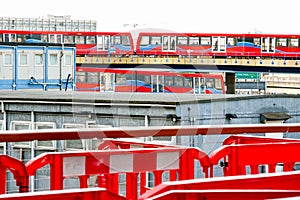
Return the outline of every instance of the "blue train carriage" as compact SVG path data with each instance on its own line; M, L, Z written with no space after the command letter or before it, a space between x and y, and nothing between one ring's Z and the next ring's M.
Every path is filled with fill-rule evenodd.
M30 90L41 90L45 91L52 90L74 90L75 84L73 81L75 76L76 56L76 49L74 45L69 45L38 43L11 43L1 43L0 48L0 89L11 90L19 90L23 89Z

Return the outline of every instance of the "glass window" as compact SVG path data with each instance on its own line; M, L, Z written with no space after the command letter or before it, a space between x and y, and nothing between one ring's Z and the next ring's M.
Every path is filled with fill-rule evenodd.
M298 39L291 39L291 47L298 47Z
M111 44L121 44L121 37L119 36L112 36L111 39Z
M85 72L79 71L80 72L76 72L76 82L86 82L86 79Z
M65 65L67 66L71 66L72 64L72 59L71 55L65 55L64 59L65 58L64 62L65 60Z
M140 45L143 46L151 44L150 43L150 37L148 36L142 36L140 41Z
M254 45L256 46L260 46L260 38L254 38Z
M9 66L13 65L12 64L12 54L4 54L4 65Z
M84 40L84 36L75 36L75 43L78 44L84 44L85 43Z
M65 35L64 38L64 43L69 44L74 43L73 40L73 36Z
M127 81L126 75L122 74L120 74L116 73L116 84L121 85L126 85L126 79Z
M130 46L130 41L129 36L122 36L122 44L125 46Z
M157 45L161 44L161 37L151 37L151 44Z
M93 44L97 43L95 42L96 40L95 41L95 36L86 36L86 44Z
M168 86L174 86L174 82L173 77L169 76L165 76L164 78L165 82L165 85Z
M230 38L232 37L228 38L227 39L227 44L228 46L232 46L235 45L234 38Z
M42 35L41 40L43 42L47 43L48 41L48 36L46 35Z
M192 87L193 79L194 78L184 78L184 86L187 87Z
M189 44L192 45L199 45L199 37L190 37L189 40Z
M178 37L178 45L187 45L188 43L188 37Z
M284 47L288 46L287 45L287 39L285 38L279 38L277 41L277 46Z
M215 79L215 88L221 90L222 90L222 83L221 79Z
M179 76L173 78L175 78L175 86L179 87L183 87L183 77Z
M50 65L57 65L58 63L58 55L56 54L50 54Z
M26 54L20 54L20 66L24 66L28 65L28 55Z
M201 37L201 45L211 45L211 38L209 37Z
M35 65L37 66L41 66L43 63L43 54L35 54L35 59L34 57L35 61Z
M87 75L87 82L90 83L98 83L99 82L98 73L96 72L88 72Z

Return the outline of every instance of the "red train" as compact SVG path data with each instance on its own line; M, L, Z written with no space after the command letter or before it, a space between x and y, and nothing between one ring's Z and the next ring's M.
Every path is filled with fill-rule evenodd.
M76 67L76 91L117 92L130 92L163 93L178 93L201 94L225 94L225 88L223 76L219 74L181 73L173 72L136 70L105 69L94 67Z
M136 48L136 53L140 55L155 55L198 56L210 56L227 57L231 56L246 57L290 57L297 58L300 53L300 35L290 35L268 34L227 34L205 33L145 33L141 32L138 37Z
M109 54L121 56L135 55L142 56L205 56L228 57L238 56L239 57L266 57L298 59L300 52L300 35L266 34L252 34L198 33L174 33L140 32L137 38L133 38L131 32L73 32L41 31L0 30L0 43L7 42L36 42L76 44L78 56L83 56L89 54L96 54L105 55ZM137 41L135 45L134 41Z
M0 30L0 44L8 42L31 43L47 43L70 44L76 44L76 55L82 56L90 54L105 55L109 54L116 55L132 55L134 52L133 40L130 32L74 32L52 31L29 31L7 30Z

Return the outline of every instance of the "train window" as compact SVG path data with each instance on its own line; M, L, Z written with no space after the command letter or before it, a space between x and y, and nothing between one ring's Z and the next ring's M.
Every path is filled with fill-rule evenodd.
M26 38L30 36L22 34L18 34L17 37L17 42L26 42Z
M0 42L3 42L3 36L4 35L0 34Z
M175 86L179 87L183 87L183 77L179 76L173 78L175 78Z
M119 36L111 36L111 44L121 44L121 37Z
M76 73L76 82L86 82L86 77L85 72L79 71Z
M58 55L56 54L51 54L49 55L50 59L50 65L52 66L56 66L58 63Z
M150 37L148 36L142 36L140 41L140 45L143 46L149 45L150 43Z
M49 43L55 43L55 35L51 35L48 37L50 37L49 41L51 42Z
M174 80L173 79L174 77L169 76L165 76L164 79L165 83L163 83L167 86L174 86Z
M214 84L214 79L210 78L206 78L206 87L209 88L214 88L215 87Z
M199 45L199 37L189 37L189 45Z
M130 46L130 41L129 36L122 36L122 45L126 46Z
M78 44L84 44L85 43L85 39L84 36L75 36L75 43Z
M184 87L192 87L193 79L194 78L186 78L182 79L184 80Z
M222 83L221 79L214 79L215 81L215 88L219 90L222 90Z
M298 41L298 39L292 38L290 42L290 46L293 47L298 47L299 46Z
M150 84L150 78L151 80L150 75L137 75L137 79L138 83L139 81L144 84Z
M203 45L211 45L211 38L209 37L201 37L200 43L201 42L200 44Z
M151 37L151 41L150 44L158 45L161 44L161 37Z
M28 55L26 54L20 54L19 58L20 60L20 66L27 66L28 64Z
M98 73L96 72L88 72L87 75L87 82L90 83L98 83L99 81Z
M46 35L42 35L41 37L41 41L47 43L48 41L48 36Z
M118 74L118 73L114 76L116 76L116 84L119 85L126 85L126 75L122 74Z
M244 42L252 43L253 45L254 41L254 38L245 38Z
M178 42L178 45L187 45L188 43L188 37L184 37L180 36L178 38L177 44Z
M86 44L95 44L95 36L86 36Z
M35 66L42 66L43 64L43 54L35 54L34 60Z
M234 38L230 37L228 38L227 39L227 44L228 46L232 46L236 44L235 43Z
M114 91L114 82L115 78L114 73L100 73L100 91L107 91L109 92Z
M73 36L65 35L64 38L64 43L69 44L70 44L74 43L73 38Z
M260 46L260 38L254 38L254 46Z
M278 38L277 41L277 46L282 47L286 47L287 45L287 39L285 38Z

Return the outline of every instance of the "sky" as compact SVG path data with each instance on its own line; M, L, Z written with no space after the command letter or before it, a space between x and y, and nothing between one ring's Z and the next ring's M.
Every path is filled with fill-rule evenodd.
M208 33L212 32L217 33L251 33L255 32L285 34L300 34L300 15L299 4L297 0L286 0L282 1L276 0L253 0L249 1L233 0L153 0L97 0L87 0L81 1L75 0L71 1L63 0L25 0L13 0L14 7L1 5L0 10L0 17L46 18L48 14L61 16L66 15L71 15L71 19L97 20L97 31L130 31L135 27L132 25L137 24L136 29L142 30L146 28L156 30L156 29L174 32L201 32Z

